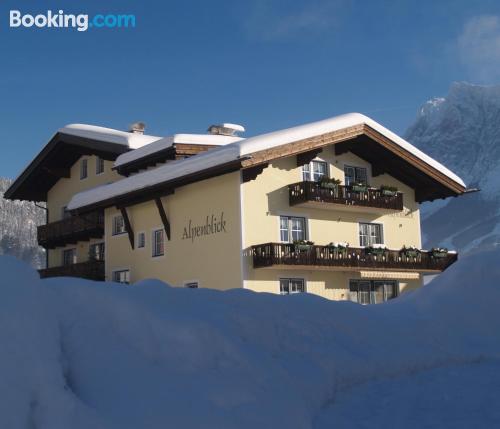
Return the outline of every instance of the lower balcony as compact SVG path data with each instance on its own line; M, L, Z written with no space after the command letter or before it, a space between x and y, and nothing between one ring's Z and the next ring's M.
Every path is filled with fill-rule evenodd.
M102 238L104 234L104 214L101 212L96 212L78 216L73 216L54 222L39 226L37 230L38 244L47 249L51 249L69 244L74 244L78 241L86 241L92 238Z
M91 260L89 261L44 269L39 270L40 278L56 277L77 277L92 280L102 281L105 280L105 265L103 260Z
M289 202L290 206L314 207L327 209L360 208L363 210L372 209L383 209L391 211L403 211L403 193L391 190L370 188L365 186L359 186L331 185L327 187L318 182L306 181L302 181L288 186L289 190Z
M364 269L392 271L409 271L425 273L435 273L442 272L457 260L458 256L456 252L440 253L425 251L420 251L409 254L399 250L380 249L374 250L362 248L350 248L340 249L332 247L315 245L299 247L288 243L265 243L267 244L256 245L251 248L254 268L293 268L333 270L342 271Z

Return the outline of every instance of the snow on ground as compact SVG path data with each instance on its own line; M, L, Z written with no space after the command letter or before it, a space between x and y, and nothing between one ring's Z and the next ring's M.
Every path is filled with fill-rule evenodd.
M393 421L404 427L456 427L456 412L465 422L480 419L474 427L500 426L499 416L491 411L499 397L500 313L497 306L500 301L500 252L479 254L463 259L426 287L385 304L364 307L350 302L332 302L307 294L285 297L239 290L225 292L172 288L154 279L131 286L64 278L39 281L35 272L22 263L8 257L0 257L0 428L90 428L257 428L394 427ZM370 417L374 425L366 425Z

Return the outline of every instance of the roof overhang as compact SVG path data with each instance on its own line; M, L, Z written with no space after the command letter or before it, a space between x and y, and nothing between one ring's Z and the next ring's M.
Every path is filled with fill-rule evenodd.
M68 178L71 166L83 155L95 155L107 160L114 160L119 155L130 150L126 145L97 140L58 132L54 136L17 178L5 192L4 197L13 200L46 201L47 193L60 178Z

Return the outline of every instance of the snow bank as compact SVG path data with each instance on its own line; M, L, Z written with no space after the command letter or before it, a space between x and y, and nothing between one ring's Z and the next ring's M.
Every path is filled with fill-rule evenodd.
M308 294L285 297L240 290L221 292L211 290L171 288L158 281L150 280L131 286L64 278L39 280L29 267L8 257L0 257L0 345L0 428L36 428L257 428L310 428L321 409L346 388L370 380L409 374L420 370L500 356L498 337L500 290L499 252L464 258L430 285L389 303L365 307L349 302L332 302Z

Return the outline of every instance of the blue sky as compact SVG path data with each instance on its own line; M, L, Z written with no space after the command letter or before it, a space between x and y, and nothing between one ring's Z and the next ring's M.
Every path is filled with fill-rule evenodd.
M107 0L105 4L96 0L44 2L3 0L0 6L0 104L2 135L0 163L0 176L15 177L58 128L69 123L89 123L125 130L130 122L145 121L149 134L164 135L176 132L204 132L209 124L220 122L236 122L246 126L248 136L353 111L365 113L401 134L413 120L420 105L432 96L445 96L451 82L464 80L475 83L494 84L500 81L500 6L498 1L392 1L320 0L309 2L277 1L154 1ZM91 29L84 33L71 29L31 29L9 28L9 12L12 8L31 14L62 9L67 13L124 13L136 15L136 27L127 29Z

